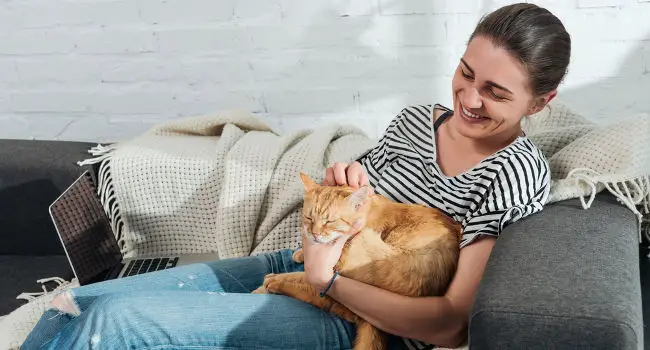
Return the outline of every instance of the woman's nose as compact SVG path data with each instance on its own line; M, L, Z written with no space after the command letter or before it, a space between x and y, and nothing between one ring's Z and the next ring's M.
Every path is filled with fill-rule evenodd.
M470 88L465 89L461 98L462 104L465 108L478 109L482 107L482 101L481 97L476 88L472 87L468 87Z

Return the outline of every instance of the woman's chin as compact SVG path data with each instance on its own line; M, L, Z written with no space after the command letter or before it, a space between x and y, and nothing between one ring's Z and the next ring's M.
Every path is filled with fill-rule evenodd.
M489 132L486 131L486 125L471 124L467 124L461 121L455 125L456 132L466 138L475 139L481 139L489 136Z

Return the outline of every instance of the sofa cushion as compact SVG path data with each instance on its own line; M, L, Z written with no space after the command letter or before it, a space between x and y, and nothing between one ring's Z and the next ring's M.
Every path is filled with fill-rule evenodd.
M636 216L610 195L604 193L598 195L591 208L584 211L579 200L574 199L548 205L543 211L511 225L505 229L493 249L475 299L470 322L470 349L642 349L644 341L638 247L638 228Z
M0 315L4 315L9 313L27 301L15 297L24 292L43 292L40 284L35 281L50 277L60 277L68 281L73 277L66 255L31 256L23 255L0 255L0 276L3 276L3 283L0 283ZM46 284L48 291L53 289L58 285L53 282Z
M2 230L0 237L0 254L21 255L60 255L64 253L48 212L48 207L87 167L80 167L76 162L89 156L87 151L93 144L80 142L27 140L0 140L0 226Z

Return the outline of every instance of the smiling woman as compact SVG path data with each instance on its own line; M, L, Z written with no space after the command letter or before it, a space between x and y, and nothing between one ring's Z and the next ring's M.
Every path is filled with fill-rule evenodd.
M327 171L326 183L332 185L362 185L369 183L378 193L400 202L421 203L440 209L462 224L463 234L457 272L444 296L425 298L405 298L366 286L342 276L331 277L325 258L315 256L313 263L305 252L305 264L308 275L312 264L314 285L324 285L329 277L335 280L328 294L380 329L404 337L410 348L426 348L426 343L454 347L467 336L467 318L481 277L495 240L506 226L525 217L540 212L547 201L550 188L550 175L548 163L536 146L524 134L520 124L523 117L540 111L557 94L556 90L566 73L570 58L570 38L559 19L545 9L532 4L514 4L497 10L482 19L473 34L455 72L452 83L454 111L438 105L408 106L391 123L377 146L351 165L337 164Z
M543 155L523 133L520 124L522 118L543 108L554 96L569 63L570 38L558 18L545 9L532 4L521 3L503 7L483 18L472 35L453 78L453 110L436 105L408 106L392 121L381 140L352 164L338 163L326 170L324 185L372 186L374 191L396 201L421 204L437 208L459 223L462 229L458 267L444 295L410 297L387 291L333 272L345 244L326 244L304 240L304 264L292 260L292 251L287 249L267 254L190 265L74 288L55 299L23 345L24 349L72 349L92 347L98 344L110 348L137 348L320 349L350 349L355 338L355 325L333 314L284 295L249 294L264 282L265 275L280 282L294 283L285 277L303 271L305 281L390 336L390 349L431 348L427 343L454 348L467 338L468 318L474 297L495 241L507 225L541 211L548 200L550 185L549 166ZM317 231L338 229L326 219L318 223Z

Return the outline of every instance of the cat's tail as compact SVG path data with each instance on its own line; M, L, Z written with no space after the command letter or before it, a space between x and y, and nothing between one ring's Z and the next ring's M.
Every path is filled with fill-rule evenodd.
M355 343L354 350L387 350L387 334L372 325L364 320L360 320L357 325L357 331Z

